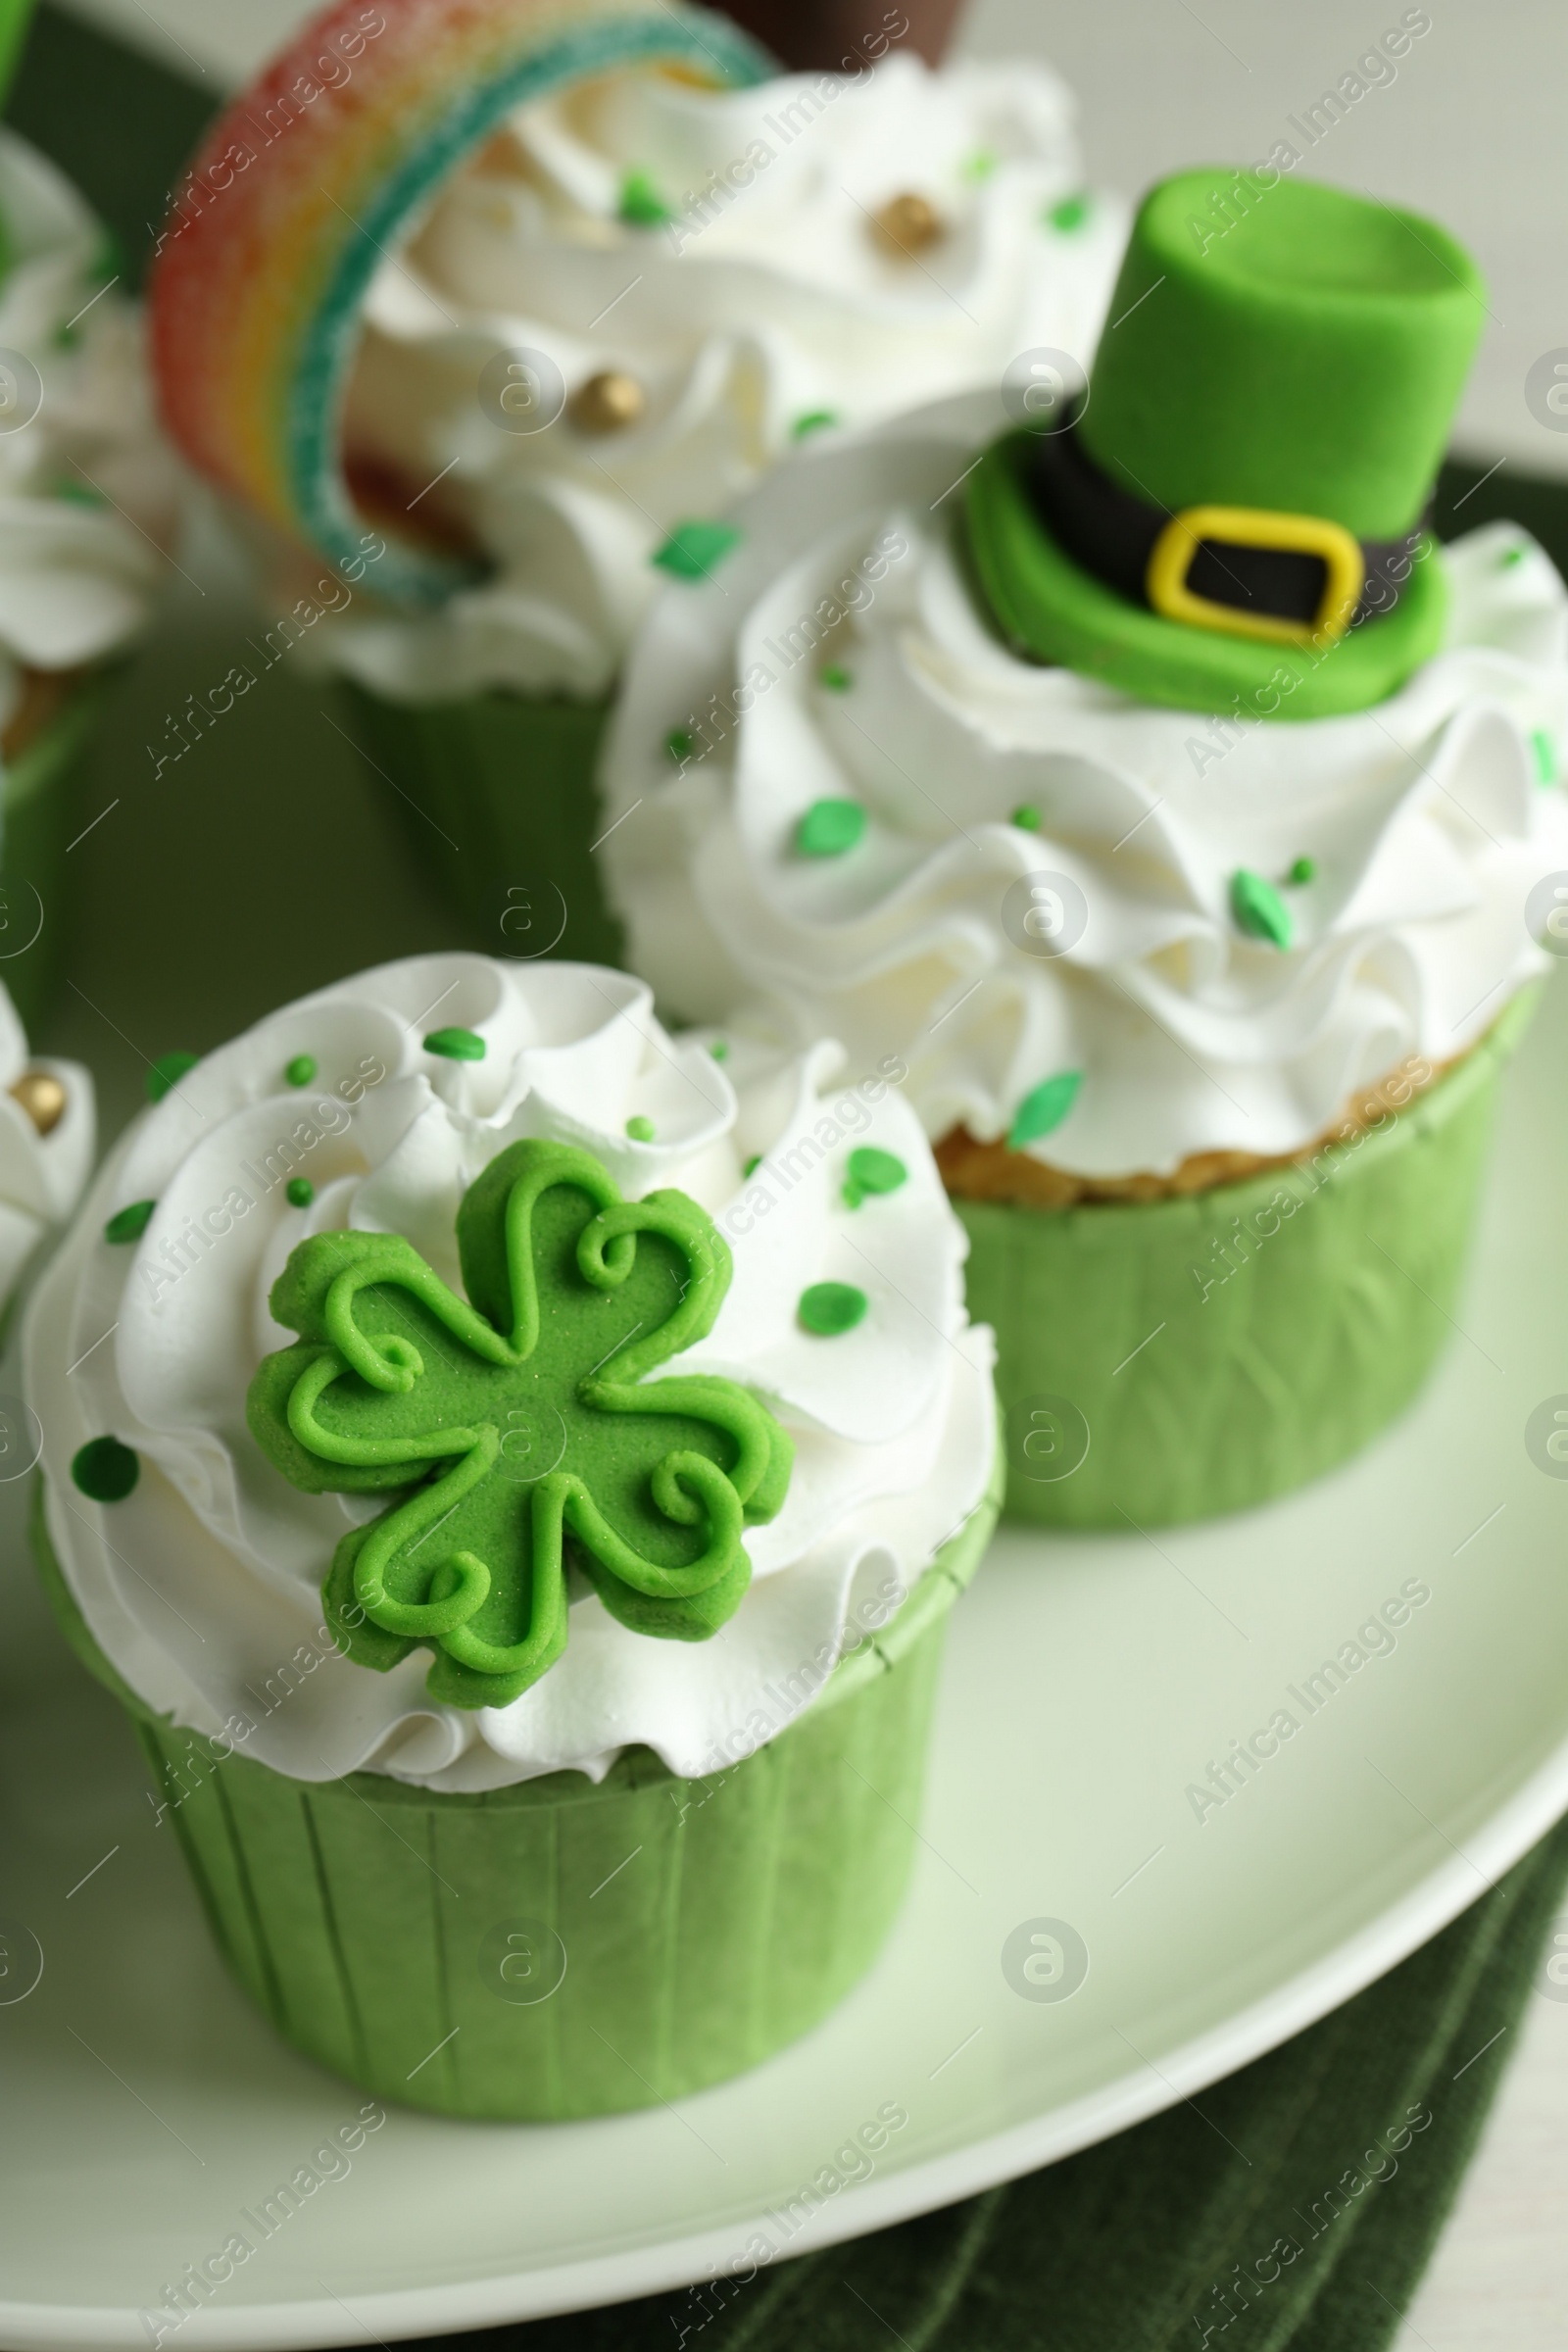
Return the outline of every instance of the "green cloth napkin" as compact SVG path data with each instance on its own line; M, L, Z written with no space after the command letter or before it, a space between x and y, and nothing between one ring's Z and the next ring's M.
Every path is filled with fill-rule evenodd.
M935 2214L760 2272L748 2285L689 2290L463 2339L532 2352L870 2352L884 2344L915 2352L1376 2352L1392 2339L1437 2240L1506 2063L1568 1876L1568 1822L1421 1951L1316 2026L1193 2100L1076 2157Z

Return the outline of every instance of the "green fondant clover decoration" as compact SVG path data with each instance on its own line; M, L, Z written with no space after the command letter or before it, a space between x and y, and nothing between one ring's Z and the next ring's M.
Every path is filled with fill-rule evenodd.
M732 1278L729 1250L705 1211L676 1189L625 1201L602 1163L586 1150L533 1138L503 1151L466 1193L456 1222L465 1299L400 1235L318 1233L296 1247L271 1293L271 1313L301 1339L262 1362L248 1394L249 1426L273 1465L305 1493L397 1493L388 1509L338 1544L322 1595L338 1645L356 1662L387 1672L422 1644L435 1653L426 1684L433 1698L468 1708L509 1703L544 1676L567 1645L567 1568L575 1563L617 1620L638 1634L693 1642L710 1637L736 1610L751 1579L743 1530L777 1514L790 1482L793 1444L764 1405L737 1382L710 1375L647 1376L710 1331Z

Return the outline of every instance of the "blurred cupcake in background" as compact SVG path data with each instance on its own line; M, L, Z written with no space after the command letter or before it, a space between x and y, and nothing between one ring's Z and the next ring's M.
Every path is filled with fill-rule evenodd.
M105 233L75 192L51 164L11 132L0 132L0 747L4 767L0 978L32 1019L56 983L65 930L65 852L79 823L74 778L93 734L105 671L145 629L165 580L179 512L179 472L156 423L139 315L116 282L120 266Z
M437 172L407 111L378 180L337 200L377 226L352 320L337 315L335 408L300 368L315 434L341 434L342 512L425 554L423 572L376 562L353 607L316 631L312 644L349 683L365 747L394 787L386 801L491 947L519 945L522 885L538 885L531 948L553 930L567 953L614 954L618 942L600 896L593 759L628 642L660 582L719 578L736 543L725 508L788 452L965 387L998 384L1010 362L1036 346L1086 353L1099 326L1125 222L1115 206L1084 193L1069 94L1041 65L930 67L891 46L904 18L893 10L834 74L771 75L765 57L716 18L661 10L654 46L634 8L588 10L578 71L527 104L481 106L496 61L471 62L465 10L424 6L416 13L428 52L466 57L452 98L486 133ZM199 461L265 509L234 452L238 424L192 396L186 360L194 240L165 273L165 384L172 422ZM291 160L279 140L199 227L214 261L277 232L250 201ZM353 85L386 73L412 13L396 0ZM214 133L214 154L273 105L287 60ZM271 517L330 557L297 480ZM418 147L421 207L391 201L389 172ZM505 9L514 60L540 10ZM310 221L311 237L349 238L332 212ZM301 128L311 137L336 104L330 90ZM295 54L304 61L337 20L325 20Z
M775 1037L838 1036L857 1070L896 1054L970 1239L969 1305L997 1329L1012 1512L1049 1524L1144 1527L1262 1501L1350 1455L1413 1398L1453 1330L1500 1067L1530 1012L1568 861L1568 593L1526 532L1493 523L1440 550L1429 529L1431 491L1484 313L1474 264L1438 225L1317 184L1199 172L1157 186L1140 212L1086 399L1058 427L992 438L979 408L905 420L778 471L735 511L745 540L726 576L657 602L630 664L604 769L608 860L633 961L668 1014Z

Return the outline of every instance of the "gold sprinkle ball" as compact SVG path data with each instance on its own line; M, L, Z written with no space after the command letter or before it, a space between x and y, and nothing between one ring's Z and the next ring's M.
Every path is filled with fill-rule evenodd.
M40 1136L47 1136L58 1124L66 1111L68 1100L67 1091L60 1079L46 1071L34 1069L24 1073L8 1091L27 1116Z
M621 370L604 370L587 379L572 396L569 406L570 420L581 431L598 434L621 430L638 421L647 407L646 392L637 378Z
M894 196L873 215L873 226L878 239L884 246L906 257L913 256L940 241L946 232L946 225L940 214L927 198L915 192L906 192Z

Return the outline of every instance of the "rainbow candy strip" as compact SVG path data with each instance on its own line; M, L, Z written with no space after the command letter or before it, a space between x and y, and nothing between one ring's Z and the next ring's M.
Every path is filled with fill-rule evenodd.
M338 428L361 305L371 276L451 172L487 138L511 108L626 65L673 64L717 86L754 84L772 71L764 53L723 19L658 0L337 0L223 114L199 150L160 247L150 297L154 364L168 427L201 471L333 564L363 564L363 529L342 475ZM392 547L376 566L376 593L415 606L439 603L466 574L411 546Z

